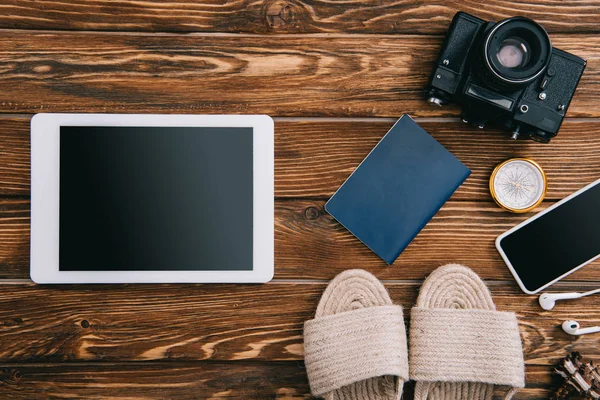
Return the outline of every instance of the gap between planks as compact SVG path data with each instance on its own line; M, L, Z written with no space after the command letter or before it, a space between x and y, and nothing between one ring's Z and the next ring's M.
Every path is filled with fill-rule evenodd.
M596 288L600 283L600 281L564 281L555 283L548 292L557 291L562 292L566 290L575 288L579 289L590 288ZM328 284L330 280L320 279L286 279L276 278L266 283L257 285L322 285ZM381 279L380 281L385 285L399 285L413 286L423 283L425 279ZM0 279L0 285L25 285L27 286L36 285L32 280L24 278L22 279ZM489 286L513 285L515 282L511 280L504 280L482 279ZM67 284L67 286L83 286L87 284ZM106 284L111 286L126 285L132 284ZM236 285L256 285L248 283L239 283ZM208 284L196 283L196 285L214 285ZM46 287L50 285L38 285ZM151 284L139 284L142 285L153 285ZM52 285L55 286L66 286L64 285ZM168 284L171 285L179 285L177 284Z
M255 365L270 364L298 364L304 362L299 360L263 360L251 359L229 360L216 360L207 359L203 360L167 361L133 361L113 362L115 361L105 362L100 361L94 362L81 362L77 361L57 362L47 362L43 363L37 362L0 362L0 368L4 367L8 368L15 367L35 367L39 368L57 366L68 364L71 367L104 367L133 366L150 366L170 368L175 365L183 368L187 366L194 367L204 364L231 364L233 363ZM549 364L544 364L526 361L526 366L532 366L548 368Z
M395 36L407 36L416 37L420 36L441 38L445 36L438 33L391 33L387 34L383 33L372 34L360 33L281 33L265 34L243 33L213 32L181 31L177 32L159 31L154 32L144 31L125 31L103 30L79 30L57 29L48 29L0 28L0 34L5 32L29 34L70 34L120 36L137 36L160 37L208 37L255 38L351 38L387 38ZM593 36L593 33L583 31L579 33L575 32L555 33L561 35L575 35L580 34Z
M313 122L317 123L340 122L375 123L387 122L391 123L397 121L400 116L398 118L380 117L308 117L271 117L276 122ZM460 118L456 117L412 117L416 122L429 123L453 123L460 122ZM0 110L0 119L15 119L17 118L30 119L36 114L22 113L2 113ZM564 121L579 123L585 122L596 123L600 123L600 117L576 117L572 118L566 117ZM185 115L206 115L206 113L197 114L191 113ZM147 113L151 115L156 113ZM166 114L169 115L177 115L175 114ZM109 115L111 112L107 112Z
M446 36L438 32L434 33L421 32L417 33L406 32L378 33L355 33L351 32L319 33L250 33L244 32L240 33L226 32L179 31L137 31L101 30L103 29L93 30L61 29L18 28L0 28L0 33L7 32L21 32L24 34L72 34L95 35L120 36L176 37L180 36L203 37L231 37L240 38L247 37L258 38L262 37L277 38L289 37L306 38L387 38L395 36L417 37L420 36L441 38ZM555 32L549 34L552 35L585 35L594 36L596 32L572 30L567 32Z

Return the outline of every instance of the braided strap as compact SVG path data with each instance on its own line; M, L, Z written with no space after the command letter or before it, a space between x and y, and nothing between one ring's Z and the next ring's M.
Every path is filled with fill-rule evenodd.
M353 383L380 376L389 375L399 376L402 381L408 380L407 346L402 307L393 305L363 308L331 315L307 321L304 326L304 341L305 363L312 393L316 396L320 396L331 391Z
M523 388L525 384L523 352L517 320L514 313L477 309L426 308L416 306L411 313L410 352L410 367L411 379L427 382L476 382L510 386L516 388Z

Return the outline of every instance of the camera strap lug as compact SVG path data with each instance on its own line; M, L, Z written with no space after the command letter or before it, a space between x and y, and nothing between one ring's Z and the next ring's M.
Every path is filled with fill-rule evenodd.
M520 134L520 125L516 125L512 131L511 139L516 140L517 140Z

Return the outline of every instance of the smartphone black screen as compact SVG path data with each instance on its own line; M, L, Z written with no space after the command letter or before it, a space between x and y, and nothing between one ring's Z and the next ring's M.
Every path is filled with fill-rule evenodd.
M531 291L535 291L550 282L592 259L600 255L600 183L599 183L500 240L500 245L525 287Z
M60 132L59 271L219 270L253 270L253 127L100 127L62 126Z

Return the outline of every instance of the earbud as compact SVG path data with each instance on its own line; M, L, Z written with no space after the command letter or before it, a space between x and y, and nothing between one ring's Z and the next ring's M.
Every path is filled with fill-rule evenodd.
M582 294L577 292L571 292L569 293L560 293L554 294L546 293L542 294L539 298L539 303L541 307L545 310L552 310L554 307L557 300L572 299L576 299L582 297Z
M541 307L545 310L552 310L554 307L557 300L575 299L595 294L600 293L600 289L596 289L598 290L594 290L582 293L577 292L561 293L552 294L548 293L543 293L539 298L539 303Z
M562 329L568 334L577 336L587 334L600 332L600 326L596 327L585 328L581 328L579 322L572 320L567 320L562 325Z

